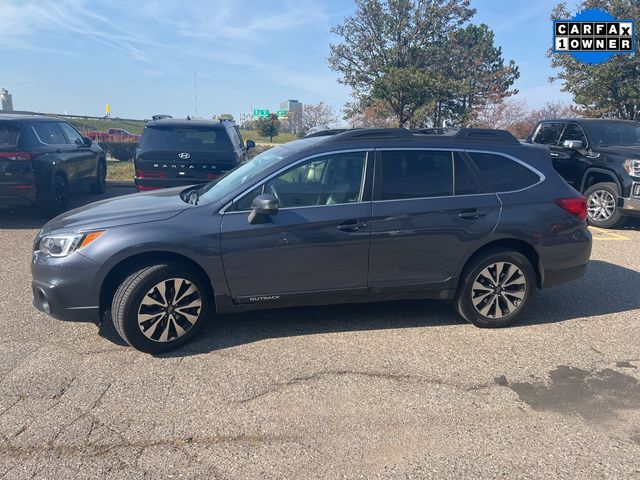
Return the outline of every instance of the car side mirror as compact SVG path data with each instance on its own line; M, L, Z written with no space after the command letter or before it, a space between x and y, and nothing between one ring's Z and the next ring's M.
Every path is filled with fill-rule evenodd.
M89 147L91 147L93 143L93 140L87 137L83 137L83 140L84 146Z
M248 150L254 148L255 148L256 144L255 141L249 139L249 140L246 141L246 149Z
M279 205L278 199L274 195L268 194L260 194L252 201L251 210L247 221L252 224L264 223L267 216L275 215L278 213Z
M563 143L563 147L567 149L578 150L583 148L583 142L579 140L565 140Z

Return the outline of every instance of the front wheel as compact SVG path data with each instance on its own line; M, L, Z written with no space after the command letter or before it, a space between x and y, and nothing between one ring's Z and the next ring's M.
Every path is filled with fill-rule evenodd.
M514 324L526 309L536 289L536 274L529 260L519 252L500 249L493 249L475 259L465 268L454 304L459 314L468 321L479 327L505 327Z
M624 218L618 204L618 198L619 196L617 184L608 182L606 183L599 183L592 186L585 191L584 195L587 199L587 218L589 225L602 228L613 228L620 225L624 222Z
M97 168L97 174L95 182L91 184L90 189L91 193L97 194L101 194L105 193L106 189L106 174L107 176L106 163L103 161L99 161Z
M176 349L193 339L201 329L205 320L212 308L212 302L207 282L194 272L173 264L162 264L143 268L133 273L122 282L114 295L111 312L115 329L128 344L141 351L152 353L161 353Z
M37 201L37 205L41 212L50 217L52 217L60 214L67 210L69 203L68 197L69 193L68 183L64 176L59 173L53 178L53 183L47 191L38 195Z

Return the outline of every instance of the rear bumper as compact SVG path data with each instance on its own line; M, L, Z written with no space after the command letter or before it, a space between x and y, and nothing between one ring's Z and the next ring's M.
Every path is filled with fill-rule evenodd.
M542 288L546 288L580 279L585 275L588 265L589 264L585 264L574 267L558 270L545 270L545 276Z
M32 181L31 183L25 181L18 181L14 182L4 182L0 184L0 207L9 207L30 205L36 202L36 188Z
M169 179L141 178L136 177L135 180L136 189L139 191L168 188L177 187L186 187L197 184L203 184L212 181L212 179L184 178L186 179L175 178Z

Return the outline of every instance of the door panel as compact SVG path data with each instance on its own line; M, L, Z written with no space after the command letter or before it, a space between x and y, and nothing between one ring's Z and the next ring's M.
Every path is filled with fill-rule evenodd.
M245 301L240 297L291 294L304 292L366 289L369 253L371 209L370 190L366 184L371 182L372 171L365 150L324 154L307 158L262 183L236 202L222 218L222 253L226 277L231 294L235 301ZM277 214L266 217L265 223L248 224L249 211L232 211L250 208L251 201L261 190L277 197L280 209Z
M373 209L369 287L379 287L401 285L432 285L436 288L450 288L451 278L458 275L463 261L474 252L495 227L500 216L500 202L495 194L485 194L408 200L374 202Z
M470 170L466 160L459 154L451 151L422 149L379 150L376 155L376 181L374 187L374 201L372 207L372 221L371 250L368 286L373 289L381 289L412 285L444 289L451 288L453 276L458 275L464 261L494 229L499 219L501 203L494 193L471 194L482 189L475 174Z
M90 148L84 145L84 141L81 135L72 127L66 123L62 122L58 124L67 139L67 145L63 150L66 163L72 167L74 173L73 177L73 181L77 181L86 183L96 177L97 171L97 153Z
M371 204L367 202L349 204L283 209L271 217L267 223L252 225L247 222L248 212L225 213L222 223L222 257L228 284L232 297L294 293L324 290L336 290L366 287L369 251Z

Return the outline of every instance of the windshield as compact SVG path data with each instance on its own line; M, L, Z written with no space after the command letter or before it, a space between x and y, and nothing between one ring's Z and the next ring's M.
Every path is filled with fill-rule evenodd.
M614 146L640 146L640 123L624 123L618 122L604 123L590 124L590 129L596 145L601 147Z
M278 146L270 149L258 155L251 160L237 167L215 181L205 185L199 191L199 198L200 202L209 202L223 197L243 185L250 186L252 180L256 178L274 164L284 158L287 154L292 153L290 149L284 146Z
M190 152L197 151L208 151L229 150L231 147L229 139L224 129L215 129L208 127L199 127L191 126L187 127L173 126L154 126L145 128L140 145L140 151L186 151Z

